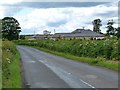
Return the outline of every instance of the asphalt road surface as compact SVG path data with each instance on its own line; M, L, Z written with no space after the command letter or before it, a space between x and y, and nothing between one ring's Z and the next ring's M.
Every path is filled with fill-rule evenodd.
M30 85L30 88L118 88L118 73L110 70L94 66L93 66L75 61L58 56L41 51L36 49L24 46L17 46L18 49L21 55L21 57L23 65L25 75L24 76L26 80L28 85Z

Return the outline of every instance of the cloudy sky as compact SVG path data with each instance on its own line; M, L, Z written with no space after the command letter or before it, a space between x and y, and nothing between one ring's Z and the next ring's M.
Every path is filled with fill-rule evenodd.
M50 33L54 33L54 28L56 33L63 32L70 32L78 28L82 28L85 27L85 29L93 29L92 21L95 19L99 19L98 18L102 20L102 25L101 30L104 34L106 32L106 28L105 28L108 21L108 20L113 19L115 22L114 27L117 27L118 23L118 1L113 1L109 0L105 2L65 2L47 2L29 1L27 0L26 2L22 0L3 0L1 1L0 2L0 19L4 18L6 16L11 16L17 19L21 26L22 30L21 34L34 34L34 32L37 34L42 34L43 32L43 30L48 30L52 32Z

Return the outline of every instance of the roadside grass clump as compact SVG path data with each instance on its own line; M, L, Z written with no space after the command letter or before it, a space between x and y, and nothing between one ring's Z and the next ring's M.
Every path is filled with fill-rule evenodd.
M17 51L16 47L14 43L10 41L2 41L2 88L20 88L22 86L21 82L20 67L20 56L18 52Z
M57 41L51 40L27 40L13 41L16 43L20 45L25 45L30 46L37 47L42 50L44 50L51 53L55 54L56 53L61 56L63 56L67 58L69 58L70 56L71 59L78 60L82 62L89 63L89 64L101 66L109 68L110 66L110 69L118 70L118 66L117 63L112 63L114 64L112 67L112 64L108 65L110 62L108 61L113 61L118 62L119 60L118 46L118 42L117 39L113 39L99 40L85 40L75 39L73 40L55 40Z

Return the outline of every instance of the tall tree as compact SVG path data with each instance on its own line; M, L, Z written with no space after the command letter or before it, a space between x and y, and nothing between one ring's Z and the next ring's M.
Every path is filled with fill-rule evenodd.
M21 28L19 23L15 18L11 17L4 17L2 20L2 38L4 39L13 40L17 40L19 37L19 33L21 32Z
M96 19L92 22L93 26L93 31L100 33L101 33L100 26L102 26L101 22L103 22L99 19Z
M109 29L105 32L107 32L107 35L115 35L116 30L113 26L114 23L116 23L112 20L114 19L110 20L108 20L107 27L105 28Z

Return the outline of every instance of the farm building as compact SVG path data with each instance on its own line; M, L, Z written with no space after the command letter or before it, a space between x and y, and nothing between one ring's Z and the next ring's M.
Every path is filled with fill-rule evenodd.
M69 39L75 39L73 38L78 39L104 39L104 35L90 30L91 29L85 29L87 30L83 29L77 29L72 32L70 33L56 33L54 34L54 38L58 38Z
M43 34L38 34L31 36L31 38L38 39L49 39L47 38L52 39L104 39L104 35L90 30L91 29L77 29L72 32L68 33L60 33L50 34L47 36Z

